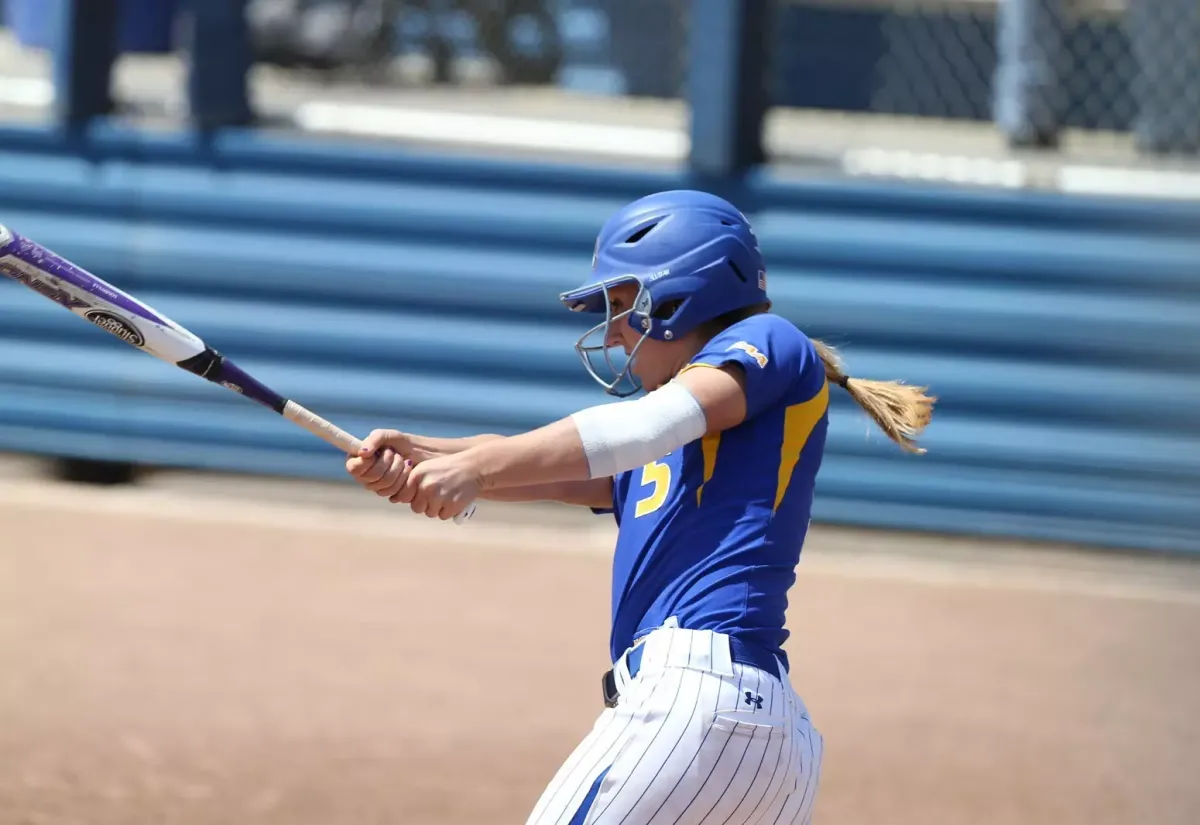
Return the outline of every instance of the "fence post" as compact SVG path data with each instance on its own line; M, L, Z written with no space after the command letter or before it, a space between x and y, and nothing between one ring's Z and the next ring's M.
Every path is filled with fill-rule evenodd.
M204 0L191 4L192 16L188 38L191 57L188 79L188 98L191 122L195 127L205 130L249 124L252 119L248 88L248 76L253 60L249 29L246 19L247 0Z
M1135 142L1140 151L1152 153L1195 153L1200 150L1200 5L1194 0L1131 0L1127 10L1131 47L1139 69L1133 89L1138 109L1134 130Z
M690 165L693 172L706 177L724 177L736 175L766 160L763 142L763 123L768 103L768 0L693 0L688 49L686 100L690 115Z
M1000 0L996 12L997 61L994 83L993 118L1013 146L1053 147L1058 143L1063 107L1063 60L1065 53L1065 19L1062 0Z
M76 128L95 117L111 114L114 108L111 86L112 69L117 56L118 24L118 0L60 0L50 3L49 29L53 47L54 118L60 126Z

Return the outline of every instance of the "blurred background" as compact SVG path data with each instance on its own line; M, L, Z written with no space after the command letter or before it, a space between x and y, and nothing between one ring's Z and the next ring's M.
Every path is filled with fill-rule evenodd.
M927 385L940 400L920 458L899 453L842 397L835 397L813 526L793 596L793 679L828 738L827 764L816 821L852 823L1197 823L1200 815L1200 318L1200 3L1181 0L0 0L0 221L146 300L284 393L359 435L382 426L441 436L521 432L605 399L571 348L586 326L556 300L586 274L599 225L626 201L663 188L700 187L730 198L752 218L768 261L774 309L842 350L853 374ZM6 280L0 295L0 823L518 821L598 712L605 651L611 521L553 505L486 505L468 528L423 523L352 489L330 447L227 391L161 365Z

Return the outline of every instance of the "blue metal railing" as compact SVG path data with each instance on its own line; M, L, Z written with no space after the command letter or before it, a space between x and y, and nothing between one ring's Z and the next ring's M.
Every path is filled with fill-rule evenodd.
M844 350L854 374L928 383L941 400L923 458L905 456L880 437L845 398L837 395L816 512L819 519L882 526L1005 534L1183 551L1200 551L1200 325L1200 206L1185 203L1102 201L1043 194L786 180L762 168L724 183L731 197L750 213L771 266L771 288L777 311ZM104 127L85 137L48 139L45 131L0 129L0 178L5 222L150 301L286 392L355 432L386 425L445 435L528 429L605 398L582 372L571 346L583 323L557 303L556 293L583 277L596 228L615 207L647 191L698 184L688 173L638 172L373 151L225 130L208 143ZM28 291L0 283L0 448L128 461L341 478L341 461L324 444L222 390L161 366L90 327L63 321L59 309Z

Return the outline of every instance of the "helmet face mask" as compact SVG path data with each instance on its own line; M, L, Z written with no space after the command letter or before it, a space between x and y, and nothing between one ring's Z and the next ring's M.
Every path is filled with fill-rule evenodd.
M632 371L635 360L653 325L650 315L650 295L641 279L634 276L624 276L600 283L604 306L604 319L586 331L576 342L575 349L589 375L603 387L606 393L621 398L628 397L641 391L643 387ZM625 357L625 363L619 367L613 360L612 351L618 347L608 347L615 325L625 323L635 328L641 327L643 334ZM636 282L638 288L637 297L630 307L614 314L610 294L610 287ZM609 378L600 374L606 368Z

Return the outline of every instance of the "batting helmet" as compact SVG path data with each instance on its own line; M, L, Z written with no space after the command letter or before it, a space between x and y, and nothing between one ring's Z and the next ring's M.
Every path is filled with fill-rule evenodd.
M590 279L559 297L573 311L605 314L605 320L588 330L576 343L576 349L589 372L611 395L628 396L641 389L629 373L638 349L646 338L675 341L706 322L738 309L767 301L765 265L756 238L745 216L729 202L709 193L690 190L674 190L652 194L628 204L608 219L597 237ZM621 368L614 364L604 343L612 323L626 322L643 335ZM639 286L634 306L614 316L611 310L609 288L630 282ZM600 376L591 356L599 351L614 377L608 381ZM633 386L628 392L616 389L624 379ZM600 343L589 344L598 334Z

